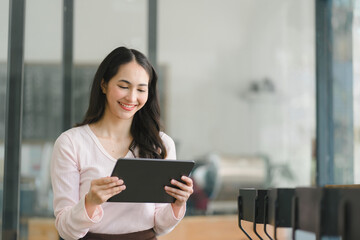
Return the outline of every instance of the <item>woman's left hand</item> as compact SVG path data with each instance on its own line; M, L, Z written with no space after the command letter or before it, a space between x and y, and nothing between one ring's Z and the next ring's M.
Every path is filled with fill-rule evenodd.
M179 215L175 213L178 213L182 207L186 205L186 202L190 196L193 192L193 182L191 178L182 175L181 180L185 182L184 183L177 181L173 179L171 180L171 184L180 188L180 189L175 188L167 186L165 186L165 191L170 195L176 199L176 200L172 205L175 215Z

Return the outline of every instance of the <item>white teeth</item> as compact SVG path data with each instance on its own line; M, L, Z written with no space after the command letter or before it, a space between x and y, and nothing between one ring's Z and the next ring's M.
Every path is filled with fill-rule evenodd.
M121 105L127 108L131 108L135 106L133 105L128 105L121 103L120 102Z

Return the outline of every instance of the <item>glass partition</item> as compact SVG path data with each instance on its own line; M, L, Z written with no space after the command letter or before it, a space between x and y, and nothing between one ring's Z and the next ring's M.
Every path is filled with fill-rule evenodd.
M40 239L44 237L48 239L59 239L54 226L52 200L52 193L49 168L53 143L62 130L62 101L63 97L62 86L62 1L55 1L37 0L37 1L26 1L25 26L24 58L23 116L22 129L21 166L20 199L20 239ZM45 8L46 11L38 11Z
M9 14L9 1L1 1L0 4L0 237L2 234L2 224L3 218L2 220L3 210L3 189L4 167L4 151L5 145L4 147L5 134L6 102L7 80L7 71L8 49L8 36Z
M162 86L160 95L163 96L161 104L165 130L176 142L178 159L193 159L198 163L193 175L196 183L196 191L190 201L188 214L216 214L237 213L235 201L239 187L289 187L314 184L312 172L314 164L313 152L315 135L315 54L314 1L295 1L275 0L268 3L250 0L236 1L158 1L158 40L157 45L159 82ZM121 44L147 53L147 1L109 1L105 4L95 0L87 1L79 0L75 2L74 21L74 40L73 123L81 121L87 108L91 81L97 66L109 51Z
M236 200L239 188L250 187L262 188L308 186L315 184L315 81L315 19L314 0L291 1L287 0L226 0L192 1L158 0L157 44L158 68L164 131L176 141L177 159L195 160L196 166L192 175L195 185L195 191L188 203L188 215L237 214ZM21 214L21 239L40 239L37 230L41 226L47 226L47 239L58 239L54 222L49 167L53 143L62 131L62 99L71 97L73 106L72 119L73 124L81 121L88 106L90 86L97 67L102 59L113 49L122 45L148 53L148 1L88 0L74 0L74 56L72 96L62 90L62 1L27 1L26 11L24 92L20 206ZM360 183L360 53L359 48L360 34L360 2L355 0L353 36L354 76L355 183ZM4 152L8 17L8 1L1 1L0 6L0 114L0 190L2 187Z
M98 66L105 56L117 47L124 46L137 49L147 54L147 9L148 5L146 0L134 1L124 1L112 0L106 1L106 5L103 1L95 0L75 0L74 19L74 65L73 88L73 104L74 108L73 115L73 123L79 122L83 119L89 103L89 94L94 74Z
M20 230L21 239L39 239L45 237L49 239L58 239L58 235L54 226L53 201L49 168L53 144L62 131L62 106L64 98L72 98L72 124L81 121L88 106L90 86L97 66L107 53L119 45L125 45L146 52L147 1L106 1L108 2L82 0L74 1L74 61L72 81L72 95L63 91L62 66L63 17L62 13L63 5L62 1L49 2L42 0L27 2L26 11L24 91L22 153L21 170L21 184L20 209L21 213ZM46 9L46 11L39 11L39 9Z
M356 0L354 3L354 8L353 31L353 42L352 46L353 52L353 83L354 105L354 175L355 177L354 182L360 185L360 1Z
M300 1L277 0L267 1L255 0L197 1L183 1L159 0L158 64L164 73L165 115L166 131L173 137L177 144L177 154L179 159L195 159L198 165L193 174L196 185L195 192L190 203L188 214L224 214L237 212L236 201L239 187L283 187L308 186L314 183L314 170L315 112L315 39L314 0Z

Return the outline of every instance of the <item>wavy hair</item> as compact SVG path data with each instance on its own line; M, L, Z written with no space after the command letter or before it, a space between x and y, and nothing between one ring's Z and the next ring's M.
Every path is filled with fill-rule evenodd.
M93 80L90 96L90 100L88 109L82 122L75 126L80 126L98 122L102 117L104 115L106 103L106 96L101 89L101 84L102 78L106 84L116 75L121 65L126 64L134 60L145 69L149 76L148 99L144 106L140 110L135 113L130 130L133 140L128 149L135 155L135 148L137 147L139 151L136 157L145 158L166 158L167 152L159 133L160 133L160 110L156 84L158 78L154 69L144 54L136 50L123 47L118 47L108 54L98 67Z

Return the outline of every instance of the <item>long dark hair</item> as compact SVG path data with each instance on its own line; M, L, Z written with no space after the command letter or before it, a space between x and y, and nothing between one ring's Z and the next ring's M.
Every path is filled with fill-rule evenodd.
M104 114L106 103L106 96L101 89L101 82L103 78L105 83L108 83L112 77L116 75L120 66L130 62L134 60L145 69L149 76L148 99L145 105L140 110L135 113L130 130L133 140L129 148L135 156L134 148L138 147L139 151L136 157L145 158L159 158L163 159L167 156L167 152L159 134L160 130L160 110L156 86L157 82L157 75L154 69L144 54L136 50L123 47L118 47L108 54L99 66L95 74L91 90L89 106L84 119L81 123L77 124L77 126L94 123L100 120Z

